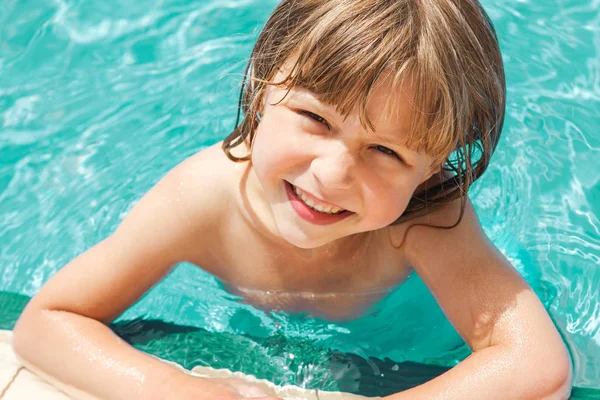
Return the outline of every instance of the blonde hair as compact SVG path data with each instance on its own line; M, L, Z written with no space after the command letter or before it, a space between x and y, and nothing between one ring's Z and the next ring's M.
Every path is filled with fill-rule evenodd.
M317 93L324 102L334 105L344 116L357 109L364 128L374 129L366 111L367 100L376 82L384 76L391 77L394 87L409 79L412 85L414 117L405 144L415 151L428 154L442 166L438 183L414 194L405 211L395 224L423 214L460 197L463 211L469 186L483 173L498 142L504 119L506 91L503 64L495 31L489 18L477 0L283 0L272 13L258 38L247 66L242 84L236 129L223 141L223 149L229 158L237 162L249 160L250 156L236 157L230 151L244 142L251 149L267 85L283 85L289 89L299 85ZM286 77L280 82L272 81L286 60L294 61ZM444 178L444 171L451 172L452 178ZM393 98L387 104L393 110ZM243 118L238 126L241 111Z

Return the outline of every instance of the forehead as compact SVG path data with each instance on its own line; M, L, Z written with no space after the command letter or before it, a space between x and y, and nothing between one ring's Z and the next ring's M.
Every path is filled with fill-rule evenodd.
M407 134L411 127L414 112L412 88L410 81L395 82L391 76L381 78L376 82L367 99L365 110L368 117L372 122L375 129L373 130L376 135L379 132L387 134L389 130Z

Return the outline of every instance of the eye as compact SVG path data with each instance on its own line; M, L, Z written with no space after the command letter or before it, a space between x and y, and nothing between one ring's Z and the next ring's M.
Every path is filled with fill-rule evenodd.
M403 162L404 162L403 158L399 156L396 152L384 146L380 145L377 145L373 147L378 151L386 155L397 158L398 159Z
M325 119L320 116L309 111L303 110L298 110L299 114L306 116L309 118L313 119L315 121L324 125L328 128L330 128L329 124Z

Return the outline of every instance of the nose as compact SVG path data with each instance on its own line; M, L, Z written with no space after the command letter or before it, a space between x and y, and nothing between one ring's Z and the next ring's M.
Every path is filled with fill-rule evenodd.
M356 164L354 157L344 146L336 146L336 149L329 148L326 152L322 153L311 162L311 169L315 178L325 189L336 190L341 190L350 188L354 179Z

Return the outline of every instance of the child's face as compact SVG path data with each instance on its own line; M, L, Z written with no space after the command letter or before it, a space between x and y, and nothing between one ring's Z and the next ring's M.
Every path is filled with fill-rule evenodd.
M336 112L335 107L324 104L310 91L300 88L292 89L286 97L287 89L269 86L265 104L252 148L252 166L264 192L265 199L272 212L273 222L283 239L300 248L314 248L352 234L380 229L391 224L403 213L415 189L435 172L430 157L410 150L402 145L404 134L410 129L411 117L410 95L406 87L391 92L385 81L375 87L367 106L367 112L375 127L375 133L361 127L357 111L345 118ZM387 96L400 96L399 109L391 116L384 112ZM331 204L345 210L338 214ZM306 205L306 198L312 199L312 203ZM299 196L295 189L300 189L303 194ZM323 213L309 208L318 207Z

